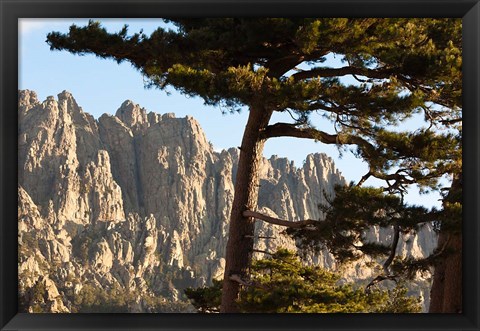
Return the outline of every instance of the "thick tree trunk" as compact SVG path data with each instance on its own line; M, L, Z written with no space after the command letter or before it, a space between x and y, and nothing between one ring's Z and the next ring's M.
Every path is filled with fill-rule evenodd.
M441 233L438 240L444 244L448 240L446 247L447 254L444 260L440 261L435 267L433 282L431 291L429 313L462 313L462 256L461 252L462 248L462 238L461 234L452 235L448 238L448 234Z
M443 230L441 228L438 241L438 247L444 247L445 254L445 258L440 260L435 266L433 281L430 297L430 302L429 313L462 313L462 235L461 231L452 231L451 229ZM462 175L454 176L449 195L445 200L454 202L460 196L462 183Z
M239 291L239 283L233 279L243 278L247 276L247 270L250 264L253 247L254 221L252 217L245 217L241 214L246 210L255 210L257 205L258 196L259 174L259 168L265 141L261 136L261 133L267 125L272 113L271 111L267 111L260 107L251 106L249 116L240 148L240 154L235 184L235 194L233 202L229 227L229 236L226 249L226 262L222 292L221 313L234 313L239 311L236 302Z
M443 302L445 283L445 262L443 259L435 264L434 269L432 288L431 287L430 298L429 313L441 313L443 308ZM444 233L440 233L437 244L438 247L443 247L445 244L448 236Z

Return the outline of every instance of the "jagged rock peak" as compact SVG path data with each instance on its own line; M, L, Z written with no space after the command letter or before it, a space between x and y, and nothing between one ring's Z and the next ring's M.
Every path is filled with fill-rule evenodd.
M74 100L73 96L69 91L63 90L62 92L57 95L59 101L64 100L70 100L70 99Z
M45 100L42 102L39 101L36 92L29 90L18 90L18 99L19 111L22 113L26 113L31 110L37 106L41 106L36 110L49 110L47 111L55 110L57 113L57 106L63 115L67 114L67 113L76 117L81 114L81 116L85 115L81 107L79 106L71 93L65 90L58 94L56 100L53 95L47 96ZM87 115L90 117L92 115Z
M145 126L149 122L146 110L130 100L125 100L116 112L116 116L127 126L132 128Z
M57 95L58 99L58 104L61 108L63 106L64 109L75 117L79 114L84 114L83 110L77 103L75 99L71 93L65 90L63 91Z
M23 107L25 108L29 108L34 105L39 103L38 98L36 92L29 90L20 90L18 93L18 97L19 111Z
M283 172L288 172L292 169L295 169L295 166L294 161L284 157L278 157L278 155L271 155L270 159L268 160L271 165L276 168L285 171Z

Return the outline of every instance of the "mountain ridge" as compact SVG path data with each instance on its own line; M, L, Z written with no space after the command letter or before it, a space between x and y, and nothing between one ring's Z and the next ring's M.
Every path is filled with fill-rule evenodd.
M223 275L224 257L230 210L233 197L238 149L232 148L216 153L194 117L176 118L171 112L161 115L150 112L129 100L124 101L113 116L104 114L97 119L82 110L70 93L65 91L40 103L34 91L23 90L19 95L19 242L37 240L38 248L22 247L23 254L19 259L19 272L36 271L21 278L21 291L27 298L37 283L48 289L40 302L26 300L25 311L38 310L53 312L69 312L74 304L71 293L81 293L86 283L105 288L117 286L136 294L135 303L128 308L128 312L145 312L155 310L145 297L161 297L174 302L182 300L182 289L186 286L202 286ZM332 196L335 184L345 185L345 180L326 154L309 154L302 167L295 167L292 161L274 156L262 159L259 209L271 216L293 220L322 217L317 204L326 203L324 194ZM283 234L280 227L257 222L257 236L277 238L257 240L255 249L273 251L278 247L295 248L293 240ZM398 249L405 254L425 255L434 249L435 239L428 230L418 243L406 243ZM310 257L309 262L333 269L337 266L327 251ZM348 277L358 279L370 276L362 268L354 267ZM372 234L385 241L392 235L380 229Z

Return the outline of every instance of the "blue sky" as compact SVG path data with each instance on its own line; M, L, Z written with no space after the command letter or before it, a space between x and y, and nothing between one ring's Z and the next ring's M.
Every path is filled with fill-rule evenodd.
M203 99L183 96L170 88L170 95L157 89L146 89L141 75L126 62L119 64L111 60L98 59L92 55L76 56L67 52L51 51L45 41L47 33L53 31L67 32L70 24L85 25L89 19L19 19L19 89L27 89L35 91L42 102L48 96L55 96L64 90L71 92L79 105L87 112L97 118L104 113L114 114L123 101L129 99L150 111L161 113L175 113L177 117L192 116L197 119L216 150L239 146L249 111L243 110L238 114L222 114L221 109L203 106ZM267 158L274 154L292 160L300 167L308 154L318 152L324 152L334 159L336 165L348 181L358 181L367 171L367 165L354 157L351 153L345 153L341 159L337 150L334 146L317 143L306 139L278 138L268 140L263 154ZM99 19L109 31L119 31L124 24L128 24L130 33L138 32L142 29L148 35L163 23L158 19ZM440 206L438 194L420 195L415 190L411 190L405 200L413 204L422 204L428 206ZM315 119L313 123L317 128L332 132L332 125ZM276 114L271 122L290 120L288 115ZM338 59L331 57L328 64L335 66L340 64ZM369 179L365 185L379 185L374 179Z

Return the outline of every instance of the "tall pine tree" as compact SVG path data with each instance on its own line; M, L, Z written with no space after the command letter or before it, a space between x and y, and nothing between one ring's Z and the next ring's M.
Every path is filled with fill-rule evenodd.
M236 301L239 291L239 280L246 278L253 247L254 218L251 213L256 213L260 162L265 141L275 137L293 137L313 139L321 143L352 147L352 151L368 163L369 170L360 183L372 176L385 181L390 192L401 192L410 184L430 185L442 175L460 172L457 162L458 138L449 133L442 133L432 128L458 125L461 120L461 19L422 19L270 18L214 18L209 19L171 19L166 21L175 26L175 30L158 29L149 36L138 34L129 35L126 27L117 33L108 33L98 22L91 22L85 27L72 26L67 34L55 32L48 34L47 41L52 49L69 51L75 54L94 54L100 57L129 62L148 80L148 84L162 89L171 86L187 95L201 96L208 105L220 105L234 110L241 106L248 106L249 114L241 145L226 255L226 264L222 295L221 312L238 312ZM433 127L407 132L398 132L392 129L415 114L422 114ZM321 131L310 125L309 117L317 114L333 124L330 132ZM289 112L295 120L288 123L270 123L273 112ZM325 59L332 54L343 60L342 67L331 67ZM341 79L348 76L355 79L359 84L347 84Z

